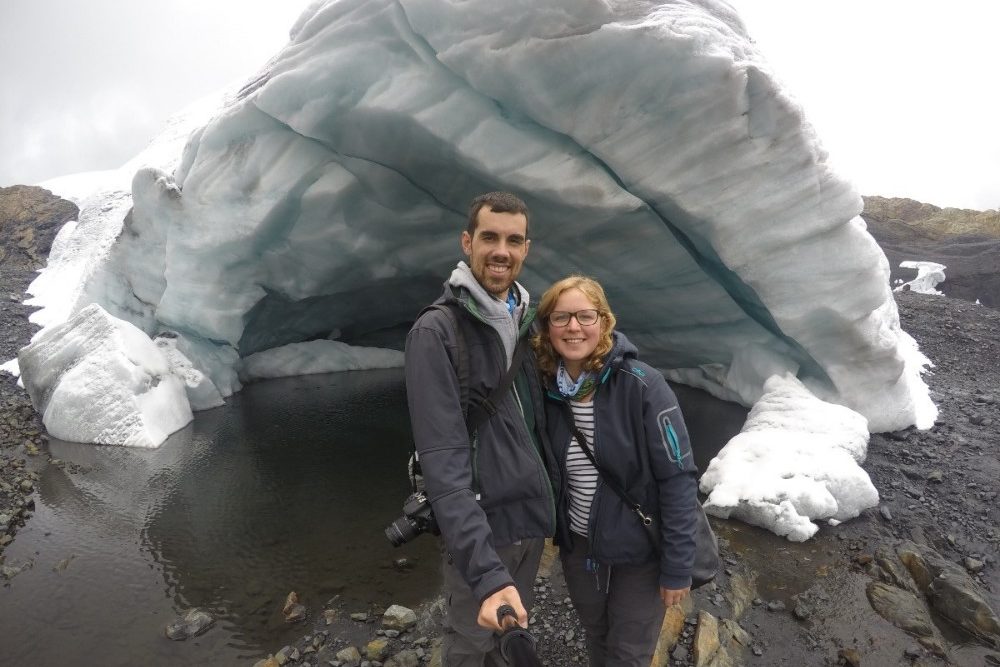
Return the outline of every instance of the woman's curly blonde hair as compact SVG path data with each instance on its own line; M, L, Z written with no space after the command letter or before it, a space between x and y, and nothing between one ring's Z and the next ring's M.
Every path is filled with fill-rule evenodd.
M537 319L541 324L540 333L533 337L532 344L537 356L539 367L546 378L551 378L555 376L560 358L550 342L548 320L560 296L569 289L579 289L594 305L599 314L601 329L598 344L588 360L583 365L584 371L599 372L603 366L603 359L611 350L613 345L612 336L616 322L603 289L595 279L586 276L574 274L556 282L543 294L537 312Z

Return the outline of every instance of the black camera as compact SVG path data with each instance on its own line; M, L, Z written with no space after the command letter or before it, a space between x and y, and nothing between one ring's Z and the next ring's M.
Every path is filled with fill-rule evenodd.
M433 515L431 505L422 491L417 491L406 498L403 505L403 515L393 521L385 530L385 535L393 546L398 547L425 532L437 535L441 534Z

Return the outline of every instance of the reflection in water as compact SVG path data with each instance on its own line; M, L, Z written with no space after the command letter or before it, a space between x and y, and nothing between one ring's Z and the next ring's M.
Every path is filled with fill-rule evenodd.
M104 664L226 664L272 651L300 635L305 629L285 626L280 609L288 592L294 590L314 615L337 593L350 609L364 609L369 603L417 605L438 588L436 540L425 536L394 550L383 536L383 527L398 516L408 488L404 468L410 441L400 370L289 378L250 386L222 408L197 414L196 422L153 451L52 442L52 455L90 468L89 472L70 475L50 465L40 481L36 515L7 551L7 564L35 558L35 566L14 579L0 594L0 655L37 664L63 664L94 651ZM192 606L204 607L219 619L215 628L194 640L177 644L163 638L163 629L177 612ZM401 555L417 560L417 570L401 573L390 566ZM73 559L63 571L52 566L72 555Z

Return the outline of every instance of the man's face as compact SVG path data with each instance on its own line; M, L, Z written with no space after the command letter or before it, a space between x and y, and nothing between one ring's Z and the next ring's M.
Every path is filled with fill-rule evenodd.
M489 292L498 298L505 299L509 289L520 273L523 262L528 252L530 242L526 237L527 219L522 213L495 213L488 206L484 206L479 212L477 217L478 223L473 237L466 230L462 234L462 245L464 253L468 256L471 269L478 282Z

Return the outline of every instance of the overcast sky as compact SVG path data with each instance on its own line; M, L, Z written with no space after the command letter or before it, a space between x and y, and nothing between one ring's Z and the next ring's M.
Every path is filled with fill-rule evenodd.
M839 171L855 182L862 193L910 197L942 206L1000 209L1000 89L997 85L997 27L1000 23L1000 1L974 0L733 0L775 71L806 110ZM0 185L32 183L69 173L118 167L142 149L172 113L203 96L250 75L287 41L288 30L308 0L0 0Z
M288 41L288 31L308 1L297 0L0 0L0 186L36 182L70 173L117 168L144 148L171 115L203 96L249 77Z

